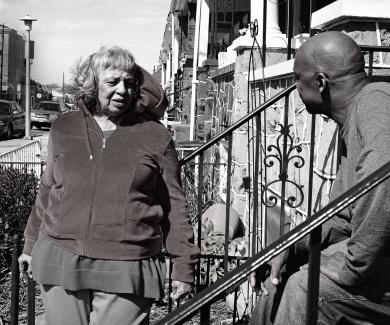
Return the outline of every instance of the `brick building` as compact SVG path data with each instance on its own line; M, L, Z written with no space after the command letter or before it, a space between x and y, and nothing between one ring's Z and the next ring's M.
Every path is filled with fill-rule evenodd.
M26 75L25 62L25 40L22 36L18 34L16 30L0 25L0 53L4 53L0 57L0 89L2 89L1 96L2 99L12 100L21 103L23 108L25 101L25 79ZM31 79L30 87L31 97L31 105L32 105L41 100L47 100L51 98L51 90L47 87ZM30 59L34 60L34 41L30 41Z
M0 27L0 48L3 53L0 60L1 77L0 82L2 90L1 97L11 100L20 100L22 92L22 83L24 83L25 73L24 54L25 42L22 36L18 34L15 30L4 26Z

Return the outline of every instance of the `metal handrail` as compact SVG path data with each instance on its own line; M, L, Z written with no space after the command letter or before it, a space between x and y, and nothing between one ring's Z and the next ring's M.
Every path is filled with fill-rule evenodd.
M380 46L364 45L360 45L360 47L362 51L379 52L390 52L390 46Z
M225 137L230 135L237 129L259 114L284 97L289 95L292 91L296 89L296 83L290 86L273 97L260 106L249 113L233 124L228 128L224 131L216 136L216 137L195 150L190 154L180 160L180 164L183 165L187 163L219 141Z
M390 177L390 161L384 165L361 181L327 205L322 209L297 226L292 230L233 270L209 287L205 289L160 321L155 325L173 325L183 321L190 317L203 306L210 303L224 292L245 280L249 274L288 248L320 226L336 214L340 212L352 203L389 177Z

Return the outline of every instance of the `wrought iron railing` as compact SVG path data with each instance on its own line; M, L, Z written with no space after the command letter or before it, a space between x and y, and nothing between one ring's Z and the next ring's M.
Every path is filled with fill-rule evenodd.
M197 244L202 247L202 214L210 202L215 202L217 197L214 187L218 188L219 194L225 194L223 202L226 206L224 226L225 234L222 253L218 254L202 253L200 262L197 269L196 290L199 294L181 307L175 309L171 300L169 300L169 316L161 321L160 324L174 324L179 323L199 310L201 325L210 323L211 303L218 298L225 297L226 293L233 289L236 302L237 288L250 272L268 261L274 256L291 245L300 238L310 233L313 247L310 268L314 281L318 274L319 252L319 225L339 210L357 198L358 192L369 190L388 175L388 165L353 189L306 220L295 227L291 232L272 243L266 234L268 213L277 199L279 203L279 211L286 217L285 213L288 208L298 209L304 205L308 217L312 208L312 179L307 181L304 201L290 194L285 187L292 182L288 177L289 168L301 169L302 159L296 156L304 143L299 143L290 137L290 126L287 112L291 102L290 97L295 88L293 84L266 101L267 97L265 88L266 80L261 83L250 79L248 74L248 87L251 91L248 103L251 107L246 115L208 142L180 161L183 167L184 186L188 195L191 189L190 205L197 236ZM248 234L246 252L243 256L234 256L229 254L229 245L232 241L229 237L230 207L234 166L233 161L233 138L239 136L242 128L251 130L248 142L245 146L251 154L248 165L248 172L243 178L243 195L246 199L247 223L245 227ZM19 238L14 238L14 259L12 267L13 284L11 324L18 324L18 293L19 273L16 261L20 245ZM285 113L274 142L270 142L264 129L268 128L269 115L266 111L275 110L276 106L281 108ZM224 278L212 284L210 269L218 260L222 260ZM28 323L34 324L34 284L29 284ZM313 167L315 124L311 123L312 127L308 168L311 176L315 173ZM280 164L279 175L274 179L269 178L271 172L267 172L267 168L275 168L275 163L270 163L270 157ZM390 52L390 48L363 47L364 51L371 53L378 51ZM237 319L237 304L233 305L233 325ZM294 181L294 187L301 196L302 185ZM271 186L276 183L285 185L284 189L276 188ZM369 72L374 67L372 58L370 59ZM279 223L279 233L283 232L283 222ZM215 148L225 146L223 154ZM308 291L312 295L316 295L315 289ZM221 155L226 155L226 159L221 161ZM276 157L272 150L280 153ZM278 102L284 99L283 106ZM368 76L374 77L371 71ZM317 315L314 311L309 315ZM253 99L258 96L257 102Z
M210 203L218 202L216 193L221 194L218 188L224 182L224 197L219 199L225 206L225 235L223 272L227 274L235 269L234 261L244 261L267 247L280 236L284 235L286 223L295 226L326 205L338 163L338 132L334 125L330 125L329 119L323 116L306 119L303 127L309 130L306 139L301 138L299 132L294 131L294 112L305 110L300 102L297 106L295 87L291 80L286 80L287 88L265 102L267 89L264 85L273 81L257 80L249 76L253 71L248 71L248 114L243 117L186 157L182 159L184 186L188 195L192 192L189 201L197 236L197 245L203 249L202 218ZM245 225L246 254L240 257L229 255L229 229L232 195L236 195L237 189L233 186L234 178L237 178L237 157L234 157L233 144L239 136L238 132L244 128L253 130L248 136L251 140L239 143L250 153L249 172L242 179L242 187L247 198L245 207L240 207L249 221ZM314 289L319 278L315 268L319 263L319 251L320 231L318 227L309 234L312 249L310 253L310 280ZM272 142L266 133L273 113L280 105L282 113L280 122L276 124L274 138ZM209 265L210 260L203 260L207 255L204 251L198 266L197 281L197 291L207 288L211 283L207 280L203 281L201 271L204 264ZM318 157L320 148L332 148L325 154L327 160L332 155L330 172L319 166ZM200 310L200 319L207 325L210 321L210 305L206 304L193 309ZM362 50L369 53L379 51L390 52L390 47L373 47L363 46ZM278 234L273 233L269 238L269 222L278 220ZM371 58L368 67L368 76L372 79L377 78L371 71L375 67ZM233 324L237 321L237 305L233 304ZM330 129L332 133L328 134L328 142L322 142L323 133ZM316 317L316 313L311 311L317 307L310 304L308 314L312 317ZM220 290L216 297L224 297L226 292ZM274 207L278 208L277 215L272 215ZM224 141L224 153L219 149ZM309 291L309 295L315 295L315 291ZM219 158L225 154L225 161ZM308 299L313 303L317 299ZM373 53L368 55L373 59ZM315 184L321 180L321 185Z
M171 313L166 317L157 323L157 325L172 325L179 324L193 316L194 313L208 305L221 295L246 279L248 275L294 244L320 227L325 222L335 215L340 212L390 176L390 161L376 171L358 183L350 189L327 205L322 209L300 224L288 233L256 254L244 263L237 267L224 277L209 287L205 289L186 303ZM308 291L311 295L311 299L315 302L317 301L313 287L309 287ZM319 273L319 264L311 271ZM318 324L315 318L310 324ZM308 297L308 304L311 300Z

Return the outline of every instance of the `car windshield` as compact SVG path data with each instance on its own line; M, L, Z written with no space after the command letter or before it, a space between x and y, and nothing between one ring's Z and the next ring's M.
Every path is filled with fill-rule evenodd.
M36 108L37 110L41 110L52 111L59 112L60 110L59 104L57 103L40 103Z

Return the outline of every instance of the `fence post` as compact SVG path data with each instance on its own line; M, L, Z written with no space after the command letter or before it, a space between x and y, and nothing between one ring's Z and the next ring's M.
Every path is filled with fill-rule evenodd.
M18 258L20 254L20 235L14 235L13 238L12 262L11 273L11 314L10 325L18 325L19 298L19 293L20 275L18 263Z
M27 303L28 301L27 310L27 324L30 325L35 325L35 282L32 278L28 277L28 298Z

